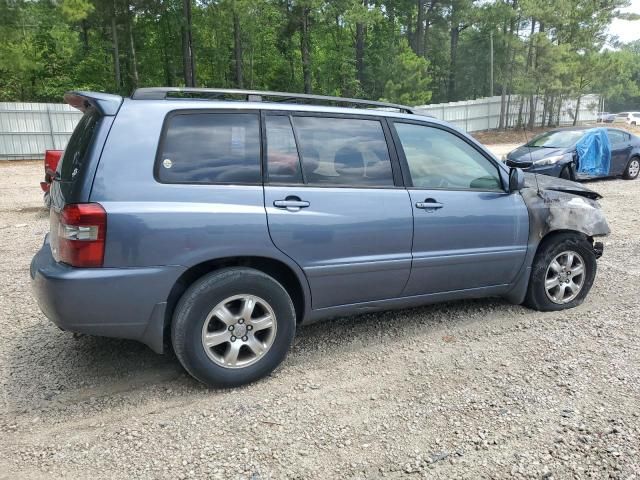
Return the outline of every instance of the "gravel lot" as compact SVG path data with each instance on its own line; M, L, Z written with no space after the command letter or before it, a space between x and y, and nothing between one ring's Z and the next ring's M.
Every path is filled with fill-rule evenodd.
M640 478L640 219L640 181L608 180L589 185L606 196L602 201L613 232L606 242L594 288L583 306L563 313L539 313L498 300L466 301L395 312L340 319L300 329L290 357L274 375L254 385L230 391L207 390L184 373L173 355L159 356L133 341L73 336L55 328L40 312L30 293L28 266L49 225L38 188L41 163L0 164L0 386L3 398L0 413L0 478L167 478L505 478Z

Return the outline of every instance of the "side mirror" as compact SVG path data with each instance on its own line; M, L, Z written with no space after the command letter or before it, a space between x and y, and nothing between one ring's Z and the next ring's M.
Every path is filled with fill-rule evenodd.
M524 188L525 184L525 176L523 170L520 168L511 168L509 174L509 192L519 191Z

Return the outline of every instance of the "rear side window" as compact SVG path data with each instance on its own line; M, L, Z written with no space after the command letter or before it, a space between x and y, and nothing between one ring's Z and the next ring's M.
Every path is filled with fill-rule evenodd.
M626 142L628 140L627 135L623 132L616 130L607 130L608 137L611 144L617 144Z
M270 183L301 184L302 180L301 168L295 138L290 120L288 116L275 115L268 115L266 119L267 155L267 165L268 179Z
M168 119L156 167L158 181L166 183L230 183L253 184L261 183L259 117L255 114L233 113L180 113L172 116Z
M99 112L94 108L90 108L85 113L74 130L65 149L59 168L61 181L73 181L76 176L82 169L84 164L95 133L99 124L101 116Z
M310 185L318 185L390 187L394 185L390 157L381 123L377 120L318 117L292 117L298 138L304 173L305 182Z

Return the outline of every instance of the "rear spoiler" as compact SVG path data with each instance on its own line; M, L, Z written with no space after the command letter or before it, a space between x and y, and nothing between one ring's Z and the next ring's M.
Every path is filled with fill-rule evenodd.
M67 92L64 96L64 101L71 106L83 112L84 113L89 107L95 107L102 115L109 116L116 115L123 101L122 97L118 95L109 94L97 92L75 91Z

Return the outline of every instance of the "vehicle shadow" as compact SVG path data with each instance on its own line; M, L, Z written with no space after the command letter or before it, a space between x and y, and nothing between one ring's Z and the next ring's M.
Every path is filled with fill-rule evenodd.
M81 336L76 338L70 333L60 331L43 317L30 326L21 330L21 335L12 339L12 350L9 354L8 376L4 388L4 403L3 410L7 413L54 408L81 402L88 402L138 391L171 386L201 389L200 384L186 374L172 351L160 356L144 345L134 341L99 337ZM299 328L293 348L283 368L284 376L288 367L312 368L318 357L339 356L373 347L383 342L406 342L422 338L426 342L434 341L434 335L445 335L450 329L477 322L490 323L498 318L517 317L532 312L499 299L480 299L444 303L409 309L370 313L347 317L339 317Z

